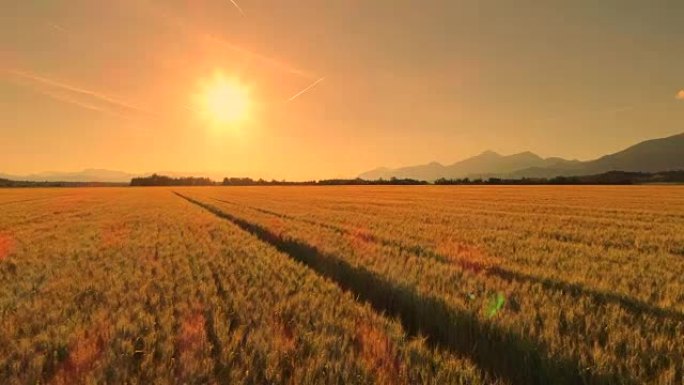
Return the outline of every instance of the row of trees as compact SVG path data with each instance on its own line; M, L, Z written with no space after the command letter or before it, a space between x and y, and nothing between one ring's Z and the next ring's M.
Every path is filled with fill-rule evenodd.
M382 179L376 180L366 180L358 178L354 179L333 179L305 181L300 182L286 181L285 180L281 181L274 180L268 181L261 179L257 180L253 180L250 178L224 178L223 183L221 184L228 186L271 186L294 185L423 185L429 182L412 179L403 179L393 178L386 180Z
M211 179L204 177L183 177L177 178L161 175L154 174L148 177L132 178L130 185L133 186L203 186L216 185Z
M623 185L657 183L684 183L684 170L679 171L670 171L654 173L636 172L612 171L600 174L583 176L559 176L551 178L533 178L511 179L494 178L482 179L471 179L467 178L457 179L451 179L441 178L434 181L434 185Z
M434 181L433 185L560 185L605 184L621 185L655 183L684 183L684 170L653 173L613 171L601 174L585 176L560 176L552 178L538 178L504 179L500 178L476 179L465 178L455 179L440 178ZM215 182L205 177L183 177L175 178L162 175L154 174L150 176L134 178L130 181L130 186L209 186L213 185L234 186L315 186L344 185L426 185L431 183L426 181L404 178L380 179L376 180L352 179L334 179L303 181L270 180L232 177L224 178L222 182ZM0 187L99 187L124 185L121 183L93 182L49 182L19 181L0 179Z
M655 173L613 171L600 174L584 176L560 176L552 178L537 178L505 179L501 178L473 179L466 178L456 179L441 178L434 181L434 185L596 185L621 185L655 183L684 183L684 171L671 171ZM397 178L373 180L355 179L334 179L303 181L269 180L259 179L255 180L247 177L239 178L234 177L224 178L222 182L215 182L207 178L184 177L176 178L154 174L152 176L132 179L131 186L193 186L212 185L235 186L319 186L342 185L426 185L430 182L406 178L402 179Z
M388 180L381 179L377 180L349 179L336 179L303 181L299 182L282 180L266 180L262 179L254 180L250 178L224 178L221 183L215 182L208 178L186 177L175 178L161 175L154 174L148 177L132 178L130 186L208 186L213 185L236 186L304 186L327 185L420 185L427 184L429 182L410 179L404 179L392 178Z

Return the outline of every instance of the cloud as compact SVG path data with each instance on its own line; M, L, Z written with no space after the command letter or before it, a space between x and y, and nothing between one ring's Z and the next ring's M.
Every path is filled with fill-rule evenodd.
M683 100L684 102L684 89L680 90L675 96L675 98L679 100Z

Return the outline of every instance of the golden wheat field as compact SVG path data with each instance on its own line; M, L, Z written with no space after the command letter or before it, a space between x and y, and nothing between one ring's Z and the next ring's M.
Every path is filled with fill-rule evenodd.
M349 186L345 187L209 187L14 189L0 190L0 384L627 384L684 384L684 188L679 186L523 186Z

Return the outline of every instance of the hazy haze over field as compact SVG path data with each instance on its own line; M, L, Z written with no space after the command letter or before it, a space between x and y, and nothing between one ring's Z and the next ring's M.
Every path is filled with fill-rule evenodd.
M74 0L45 2L13 1L3 7L0 23L0 173L27 174L51 170L67 171L100 168L137 173L153 170L221 172L256 177L298 179L350 176L378 166L396 167L438 161L446 165L489 149L508 155L530 150L543 157L554 156L585 160L616 151L643 140L681 133L684 120L683 28L684 1L550 1L546 2L476 1L238 1L241 11L226 0L162 0L98 2ZM228 127L212 127L193 104L193 94L218 71L249 89L249 118Z

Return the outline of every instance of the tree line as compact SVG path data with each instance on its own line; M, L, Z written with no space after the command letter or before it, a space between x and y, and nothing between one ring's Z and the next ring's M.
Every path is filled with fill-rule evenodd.
M580 176L559 176L551 178L532 178L510 179L499 178L477 179L461 178L463 179L451 179L441 178L434 181L434 185L624 185L658 183L684 183L684 170L677 171L669 171L653 173L639 172L611 171L599 174Z
M254 180L250 178L224 178L222 185L229 186L276 186L299 185L419 185L430 184L426 181L404 178L402 179L398 178L371 180L365 180L360 178L350 179L333 179L302 181L283 181L273 180L268 181L262 179Z
M431 183L426 181L407 178L398 178L367 180L359 178L349 179L327 179L321 180L299 181L253 179L246 177L226 177L220 183L205 177L173 177L155 174L147 177L136 177L131 180L129 186L305 186L375 185L426 185L430 184L439 185L623 185L660 183L665 184L677 184L684 183L684 170L651 173L612 171L600 174L583 176L559 176L551 178L524 178L520 179L490 178L457 178L453 179L441 178ZM91 182L53 182L19 181L0 179L0 187L101 187L124 186L125 183Z
M657 183L684 183L684 170L653 173L613 171L600 174L583 176L559 176L551 178L531 178L513 179L497 178L493 177L485 179L481 178L473 179L468 178L452 179L440 178L431 183L426 181L407 178L398 178L367 180L359 178L351 179L334 179L299 181L252 179L248 177L225 177L222 182L215 182L208 178L187 177L175 178L154 174L148 177L133 178L130 185L135 186L271 186L323 186L356 185L426 185L430 184L439 185L623 185Z
M302 181L270 180L259 179L255 180L247 177L225 177L222 182L215 182L208 178L202 177L183 177L177 178L161 175L154 174L147 177L138 177L131 180L130 186L214 186L218 185L229 186L304 186L327 185L421 185L428 184L428 182L418 180L393 178L386 180L382 179L376 180L366 180L358 178L354 179L333 179Z
M130 185L133 186L209 186L217 184L210 179L205 177L182 177L176 178L163 175L159 175L155 173L147 177L140 177L132 178Z

